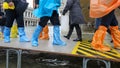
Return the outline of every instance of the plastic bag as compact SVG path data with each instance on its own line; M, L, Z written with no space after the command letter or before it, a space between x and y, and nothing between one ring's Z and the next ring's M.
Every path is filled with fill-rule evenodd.
M63 32L67 32L69 29L69 15L63 15L65 16L62 15L60 20L61 24L61 31Z
M3 9L10 9L14 10L15 8L14 4L13 6L9 6L7 2L3 2Z

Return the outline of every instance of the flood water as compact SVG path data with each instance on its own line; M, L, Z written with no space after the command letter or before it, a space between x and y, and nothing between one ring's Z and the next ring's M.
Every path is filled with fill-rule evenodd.
M84 58L69 56L64 55L52 54L48 53L44 53L29 51L23 51L22 56L22 63L21 68L82 68L82 59ZM106 68L104 64L104 63L97 61L91 61L89 62L88 63L88 68ZM10 61L9 68L17 68L16 64L17 64L16 60L17 61L16 55L17 57L16 53L12 52L11 51L10 57ZM0 53L0 68L5 68L6 58L5 54L5 50L1 50ZM111 62L111 68L120 68L120 63L115 62Z

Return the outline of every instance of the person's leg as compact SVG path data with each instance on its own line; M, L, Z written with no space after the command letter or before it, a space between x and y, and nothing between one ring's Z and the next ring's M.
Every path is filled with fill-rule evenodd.
M95 29L94 34L100 25L101 23L101 18L96 18L95 23ZM111 34L109 27L108 28L107 32L110 34ZM112 43L112 40L111 41Z
M120 49L120 32L118 26L118 22L115 16L116 15L113 15L113 19L110 25L111 36L114 44L114 48L119 49Z
M70 39L71 36L74 28L74 25L70 24L69 26L69 30L67 36L64 36L65 38Z
M19 15L21 14L16 14L16 19L18 27L19 40L21 42L30 42L30 41L27 37L25 31L24 22L23 18L23 14Z
M3 34L4 32L4 30L5 26L1 26L1 30Z
M42 17L40 21L38 26L36 27L32 37L31 43L32 41L32 46L38 46L38 39L39 35L44 27L46 27L44 26L48 24L47 23L50 18L48 17Z
M98 29L101 23L101 18L96 18L95 21L95 31Z
M0 39L3 39L2 27L0 24Z
M10 41L10 34L12 25L15 18L15 14L14 10L5 10L6 14L6 22L4 30L4 41L5 43L9 43Z
M101 19L101 24L98 29L95 33L92 40L91 47L96 50L100 51L104 51L102 52L106 51L110 51L111 49L103 44L104 38L105 38L107 29L112 21L113 17L114 11L111 12L103 17Z
M40 40L43 36L43 29L39 36L39 38Z
M76 24L73 26L75 26L78 38L73 40L74 41L82 41L82 34L81 29L79 25L80 24Z
M43 36L40 37L41 40L48 40L49 38L49 30L48 25L47 25L43 28L42 33L39 34Z
M53 30L53 45L66 45L66 43L61 40L60 37L60 26L59 28L60 25L59 16L57 12L58 11L53 11L52 17L50 19L51 23L54 25Z

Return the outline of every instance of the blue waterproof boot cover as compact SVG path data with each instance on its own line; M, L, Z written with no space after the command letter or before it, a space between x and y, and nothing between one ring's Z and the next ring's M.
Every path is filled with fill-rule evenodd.
M32 41L30 42L32 42L32 46L38 46L38 39L39 35L42 30L43 27L39 26L41 25L38 25L35 30L32 37Z
M9 43L10 41L10 30L12 30L8 27L5 27L4 32L4 41L5 43Z
M60 29L58 25L56 26L54 26L53 29L54 33L53 31L53 45L62 45L63 46L67 44L61 40L60 37Z
M20 39L19 41L22 42L30 42L30 41L26 36L24 29L24 27L19 27L18 30L19 35Z

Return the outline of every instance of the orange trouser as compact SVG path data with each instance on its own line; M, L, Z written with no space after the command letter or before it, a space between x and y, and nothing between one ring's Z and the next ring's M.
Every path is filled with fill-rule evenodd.
M40 34L39 39L45 39L43 40L47 39L45 40L49 39L49 29L47 24L43 29L41 33Z

